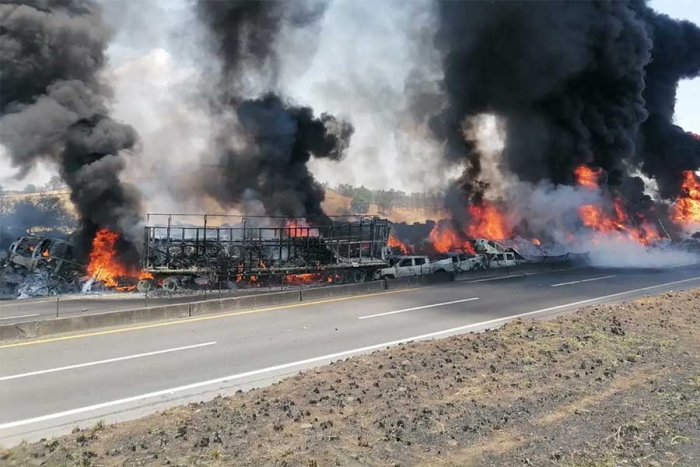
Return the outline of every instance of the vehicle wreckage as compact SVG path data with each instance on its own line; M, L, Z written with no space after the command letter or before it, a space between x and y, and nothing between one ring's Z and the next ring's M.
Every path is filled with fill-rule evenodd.
M34 236L25 236L19 238L11 244L8 250L1 255L0 262L4 267L0 268L0 296L7 297L21 297L55 295L72 292L79 292L85 272L85 266L78 263L74 260L74 248L69 242L59 239Z
M568 253L563 246L552 245L547 247L518 238L496 242L482 238L470 240L470 251L453 251L438 258L431 255L401 255L390 245L393 225L390 221L377 217L332 217L316 222L312 219L204 215L150 214L143 232L143 247L140 266L141 274L120 278L120 285L126 284L130 287L114 287L115 290L137 290L144 292L160 289L167 293L182 289L229 289L291 285L317 285L347 283L424 274L465 273L478 270L514 266L525 263L576 261L584 262L586 255ZM87 276L88 266L76 262L74 248L67 240L26 235L17 239L6 252L0 252L0 296L7 298L53 295L85 291L95 283L98 291L107 289L96 279Z
M360 283L372 278L375 271L387 265L387 261L392 252L388 244L391 222L377 217L329 217L315 225L308 224L306 219L282 219L266 217L239 217L233 225L210 226L212 218L231 217L203 215L203 223L196 225L177 223L177 218L183 216L170 214L164 224L149 225L145 227L142 270L153 277L139 281L138 290L145 291L159 284L168 291L204 283L224 285L231 289L237 284L269 285L275 283L292 283L305 280L322 283ZM150 220L159 215L148 215Z

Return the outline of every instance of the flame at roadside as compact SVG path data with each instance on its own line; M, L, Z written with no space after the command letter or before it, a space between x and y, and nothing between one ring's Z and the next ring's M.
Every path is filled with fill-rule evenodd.
M503 214L491 203L484 201L483 204L469 206L468 211L470 215L470 221L466 233L469 238L485 238L491 240L503 240L512 237L512 230L508 225L508 223Z
M387 244L390 247L399 251L404 255L408 255L409 249L405 244L392 233L389 236Z
M320 235L318 229L312 227L307 221L299 219L291 219L285 222L285 232L288 237L317 237Z
M622 200L618 198L613 201L612 210L607 210L601 205L590 204L582 205L579 209L579 214L584 226L589 228L594 232L609 234L620 241L629 240L637 242L643 245L647 245L660 238L657 230L654 225L649 222L645 219L640 219L635 226L627 214L626 214ZM595 244L597 240L594 234L592 241Z
M92 247L89 257L90 261L87 270L88 276L102 282L106 288L113 288L119 291L130 291L136 288L135 284L123 285L124 280L130 280L153 279L152 274L137 269L129 268L118 260L117 250L116 245L119 239L118 234L107 229L100 229L96 234L93 240Z
M682 195L676 200L671 209L671 217L674 222L684 227L700 224L700 181L693 171L689 171L683 172Z
M451 221L444 219L435 224L429 235L429 240L433 248L440 253L449 253L447 252L462 250L469 253L475 253L473 245L465 239L451 226Z

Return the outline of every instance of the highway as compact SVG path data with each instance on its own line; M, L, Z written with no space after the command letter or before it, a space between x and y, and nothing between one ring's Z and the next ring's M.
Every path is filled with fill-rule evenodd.
M593 304L627 300L643 295L700 286L700 266L661 270L599 270L588 268L473 282L458 282L418 289L394 290L367 296L340 298L204 316L178 321L156 322L127 328L89 331L79 334L0 344L0 444L10 447L23 439L32 440L68 432L75 426L91 426L100 420L111 422L134 418L166 407L268 384L284 376L338 359L383 348L403 341L442 337L496 327L515 317L543 318Z

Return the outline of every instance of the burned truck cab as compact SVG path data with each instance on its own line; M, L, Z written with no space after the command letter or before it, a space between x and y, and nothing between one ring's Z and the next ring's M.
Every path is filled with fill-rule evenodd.
M73 246L63 240L31 236L27 236L20 238L11 245L9 249L9 261L14 264L26 268L29 272L33 272L40 266L45 265L55 273L59 272L63 268L67 262L72 262L73 258Z

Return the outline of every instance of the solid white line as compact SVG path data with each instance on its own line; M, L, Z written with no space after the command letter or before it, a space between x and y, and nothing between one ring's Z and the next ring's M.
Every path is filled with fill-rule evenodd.
M665 283L575 302L482 322L397 340L308 359L260 369L214 379L167 389L102 403L17 421L0 424L0 430L17 427L88 412L156 397L164 396L225 382L315 363L327 360L333 360L355 354L364 353L412 341L429 339L443 335L457 333L480 327L496 324L502 324L513 319L585 304L677 284L700 280L700 276L692 278Z
M616 275L607 275L609 276L604 276L592 278L573 281L562 283L554 284L550 286L552 287L558 287L567 285L571 285L581 283L600 280L616 277Z
M480 298L476 297L474 298L470 298L447 302L428 305L393 311L382 313L372 315L362 316L357 319L361 320L368 319L401 313L418 310L436 307L448 305L465 302L477 300Z
M8 317L4 317L0 318L0 320L8 320L13 319L31 317L38 316L41 314L28 314L26 315L12 316Z
M96 361L86 363L78 364L31 372L0 377L0 382L10 380L46 374L86 367L134 359L163 354L180 351L209 346L217 344L217 342L210 342L174 348L150 352Z

